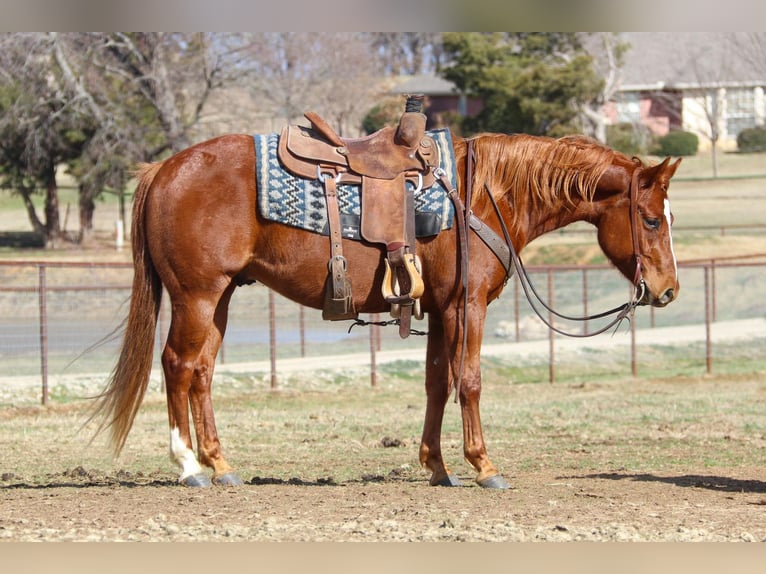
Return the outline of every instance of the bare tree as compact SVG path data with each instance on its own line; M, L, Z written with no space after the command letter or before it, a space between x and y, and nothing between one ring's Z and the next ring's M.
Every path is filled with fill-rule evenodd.
M84 113L77 98L61 81L61 71L55 67L55 43L50 35L38 33L0 35L0 172L3 176L2 184L18 193L26 208L33 229L45 235L47 245L54 245L61 235L56 171L59 164L78 156L94 127L82 118ZM41 190L45 197L44 218L39 217L32 196Z
M68 36L75 47L78 42L86 48L70 50L70 67L79 70L69 78L74 83L87 83L92 101L100 103L101 112L93 111L100 119L102 128L81 161L81 229L86 230L92 227L93 197L102 191L105 184L110 184L120 197L121 219L125 218L124 190L127 170L136 162L156 159L169 152L177 152L191 145L193 131L212 92L224 85L229 76L231 62L225 42L217 42L215 35L204 33L185 34L171 33L94 33ZM104 169L103 154L112 159L109 169Z
M321 57L321 37L319 33L288 32L264 32L251 34L249 41L247 48L251 61L243 80L248 82L251 92L257 100L265 101L274 111L274 116L281 116L288 124L298 118L312 99L316 85L318 62Z
M731 84L733 77L741 67L741 56L731 34L710 34L696 40L690 52L688 67L700 88L690 92L696 96L696 113L705 117L707 129L704 133L711 143L711 153L713 177L719 177L718 147L724 122L726 107L726 89Z
M244 79L256 100L262 101L272 109L274 118L280 118L279 124L292 123L299 119L305 111L311 109L331 119L339 131L347 133L358 132L362 116L372 104L371 98L380 91L380 71L377 58L366 36L358 33L320 33L279 32L252 34L249 38L249 54L251 58L247 75Z
M738 32L732 35L731 41L734 50L739 55L750 70L761 79L766 78L766 32Z
M51 190L46 205L47 221L45 225L53 236L57 233L55 194L55 167L64 161L80 184L80 240L86 240L91 229L95 197L111 186L122 198L128 171L136 162L151 160L190 145L194 128L211 93L231 78L236 65L228 37L209 34L137 33L47 33L25 34L13 33L0 36L0 85L7 97L14 89L17 97L3 99L3 107L16 112L3 114L4 131L26 129L17 156L31 167L30 158L44 159L52 166L42 184ZM77 135L76 142L51 141L52 134ZM28 204L33 227L39 225L31 200ZM18 189L30 188L20 175L13 184ZM70 144L65 153L61 152L65 143ZM45 150L40 144L49 141ZM6 136L5 141L17 141Z
M331 121L340 135L359 135L364 114L375 104L384 90L379 63L372 52L369 44L362 34L329 33L322 36L323 56L317 63L317 79L313 99L318 111Z
M700 32L696 33L628 33L632 46L628 56L634 81L640 84L663 84L665 89L654 93L654 102L663 108L663 113L671 119L671 124L696 124L695 131L710 142L713 177L718 176L718 158L720 139L725 128L727 91L741 87L743 82L763 78L766 43L766 34Z
M199 119L203 108L213 90L222 86L226 67L225 54L216 49L213 36L205 33L184 34L170 33L100 33L87 35L88 41L94 44L93 64L105 76L122 80L124 86L132 91L127 94L139 98L134 105L151 107L162 128L164 140L146 151L148 156L155 157L167 151L178 151L191 145L190 131ZM109 94L109 101L124 102L124 94Z
M412 75L438 72L443 64L442 33L430 32L374 32L370 34L372 46L380 60L384 72L390 75Z
M581 108L584 130L589 135L601 142L606 144L606 116L604 112L604 105L613 99L621 84L621 69L624 62L624 55L629 45L620 39L617 34L608 32L595 33L585 41L588 52L593 56L593 65L596 72L604 81L603 86L597 98L583 104Z

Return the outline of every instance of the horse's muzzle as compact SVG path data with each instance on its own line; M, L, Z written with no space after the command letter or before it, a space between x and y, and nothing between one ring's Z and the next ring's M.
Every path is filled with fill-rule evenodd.
M649 290L645 290L644 295L638 303L640 305L650 305L654 307L663 307L667 305L676 298L676 291L671 288L665 291L658 297L654 296Z
M655 296L642 280L637 288L637 299L636 304L640 306L650 305L654 307L664 307L674 300L676 297L677 290L672 288L666 289L659 297Z
M671 288L672 289L667 289L657 301L653 303L654 306L659 307L664 307L675 299L676 295L675 290Z

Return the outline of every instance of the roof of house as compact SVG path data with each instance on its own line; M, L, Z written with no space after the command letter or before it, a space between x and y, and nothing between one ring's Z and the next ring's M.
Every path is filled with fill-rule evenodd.
M422 93L434 96L437 95L452 95L457 94L457 90L454 84L450 81L438 76L430 74L422 74L424 75L403 76L391 89L391 93Z
M700 87L742 85L766 85L766 61L760 66L752 65L754 53L745 45L749 38L746 33L698 32L626 32L619 35L630 44L621 71L621 90L674 88L681 89ZM766 51L766 37L759 50Z
M748 33L734 32L622 32L619 36L629 44L621 71L621 91L669 89L690 89L702 87L745 85L749 86L766 85L766 33L762 33L756 50L760 50L760 60L757 53L744 47L748 40ZM423 93L431 95L451 95L457 93L453 83L434 74L402 76L391 89L391 93ZM594 47L598 38L592 38ZM753 65L754 60L761 65Z

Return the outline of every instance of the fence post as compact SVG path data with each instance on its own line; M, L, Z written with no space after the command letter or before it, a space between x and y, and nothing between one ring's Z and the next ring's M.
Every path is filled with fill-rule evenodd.
M48 335L47 316L46 265L43 263L38 266L39 309L39 330L41 365L42 391L42 405L47 406L49 399L48 376Z
M552 385L555 381L555 360L554 337L554 333L553 329L548 329L549 333L549 381ZM549 301L548 305L551 310L554 306L553 271L549 268L547 272L548 286L548 297ZM548 316L550 324L553 325L554 318L552 312L549 310Z
M705 343L706 365L706 372L711 375L712 372L712 354L711 331L711 310L709 278L710 272L710 267L707 263L704 267L704 291L705 313Z
M369 331L370 341L370 367L371 387L375 388L377 384L377 372L376 353L378 346L378 331L380 327L374 323L379 321L379 313L375 313L371 315L370 321L373 323Z
M716 289L716 260L712 258L711 263L711 321L716 323L717 319L717 312Z
M636 342L636 337L635 314L629 319L631 339L631 371L633 378L637 377ZM629 291L629 297L632 297L634 293L634 288L632 285Z
M514 281L514 311L515 333L515 338L516 342L520 341L519 306L519 281Z
M583 316L586 318L583 323L583 334L587 334L589 332L588 311L588 289L587 270L586 266L582 271L582 289L583 311Z
M270 366L271 370L270 387L272 390L277 388L276 355L276 330L275 307L274 291L269 288L269 333L270 355Z
M299 305L299 326L300 348L300 355L302 358L306 356L305 341L305 309L303 305Z

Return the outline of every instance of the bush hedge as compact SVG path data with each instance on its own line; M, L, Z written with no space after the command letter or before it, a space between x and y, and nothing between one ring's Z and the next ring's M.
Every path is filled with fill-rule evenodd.
M699 139L697 135L691 132L681 131L673 131L661 137L657 141L657 146L656 155L667 156L691 156L697 153L699 145Z
M646 126L629 123L621 123L607 126L606 131L607 145L612 148L625 154L631 156L638 156L647 154L654 142L653 134Z
M737 135L737 144L739 152L755 152L766 151L766 127L756 127L744 129Z

